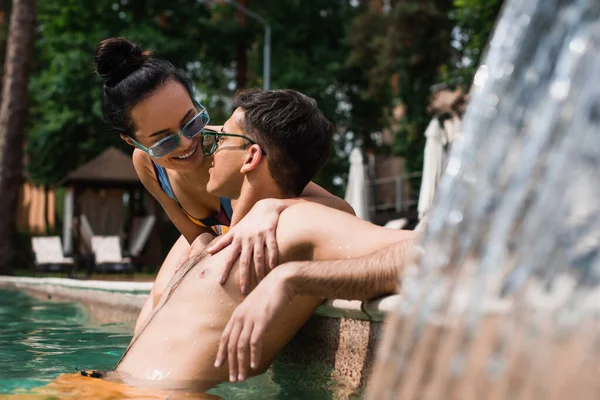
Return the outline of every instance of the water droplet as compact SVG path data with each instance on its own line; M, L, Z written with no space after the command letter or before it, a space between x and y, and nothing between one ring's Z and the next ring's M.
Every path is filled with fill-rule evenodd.
M579 38L575 38L570 42L569 47L573 52L580 53L580 54L585 52L587 45L586 41L582 38L578 37Z
M454 210L450 212L448 216L448 220L451 224L455 225L459 223L463 220L463 215L460 211L456 210Z
M564 100L567 97L571 87L570 82L567 78L563 80L559 81L553 83L550 88L550 94L552 98L558 101Z
M480 90L484 85L487 80L488 76L488 69L487 65L481 65L475 74L473 83L476 89Z
M451 157L448 161L448 163L446 169L447 174L451 176L455 176L459 173L461 165L461 160L457 157Z

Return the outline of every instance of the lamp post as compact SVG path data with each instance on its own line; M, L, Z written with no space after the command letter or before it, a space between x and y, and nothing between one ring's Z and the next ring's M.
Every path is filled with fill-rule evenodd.
M264 90L268 90L270 87L270 71L271 33L271 26L264 18L240 4L234 0L224 0L228 3L234 6L238 10L262 24L264 25L264 31L265 39L264 37L263 60L263 86Z

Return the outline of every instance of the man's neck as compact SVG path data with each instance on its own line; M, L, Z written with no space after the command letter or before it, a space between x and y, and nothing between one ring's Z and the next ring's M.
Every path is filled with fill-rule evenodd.
M260 200L268 198L277 198L279 199L287 197L274 185L265 185L265 187L259 187L250 185L248 182L245 182L240 193L239 197L236 201L233 207L233 214L231 223L231 227L235 225L248 214L252 207Z

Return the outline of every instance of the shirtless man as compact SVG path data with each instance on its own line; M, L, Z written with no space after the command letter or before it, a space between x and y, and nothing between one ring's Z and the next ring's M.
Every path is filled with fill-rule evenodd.
M214 156L207 189L211 194L237 199L232 221L232 227L241 220L256 201L265 198L285 198L296 196L326 162L331 144L332 127L319 110L313 99L291 90L249 90L236 95L233 103L236 110L219 132L203 132L203 153ZM227 376L227 369L213 366L221 336L234 309L244 298L236 284L237 279L230 279L222 285L218 283L218 276L229 255L227 249L211 256L204 252L191 258L174 276L156 308L132 342L115 370L124 383L140 386L205 390L224 380L236 381L239 376ZM410 231L392 230L376 226L350 215L318 205L305 203L291 206L281 214L277 230L278 258L281 263L293 261L346 259L364 256L395 243L402 242L408 248L412 247L416 234ZM308 319L323 298L314 296L295 296L283 311L277 314L265 333L266 341L258 351L257 363L249 374L254 375L265 371L281 349ZM212 239L207 234L196 239L205 244ZM236 278L239 273L237 263L231 272ZM236 354L233 350L228 356L235 364ZM256 279L252 276L250 288L256 287ZM238 378L242 380L248 377L245 373ZM239 335L249 334L245 328Z

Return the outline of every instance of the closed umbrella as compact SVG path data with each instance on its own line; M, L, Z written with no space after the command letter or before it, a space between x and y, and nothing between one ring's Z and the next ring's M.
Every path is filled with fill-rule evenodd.
M443 131L437 118L433 118L427 128L425 132L426 139L422 177L418 206L418 211L419 219L424 218L431 207L433 203L434 198L438 182L442 175L443 168L444 146L445 141Z
M369 205L367 187L367 174L366 167L363 161L362 151L358 148L354 148L351 153L350 158L350 168L345 196L345 200L353 207L357 217L369 221Z

